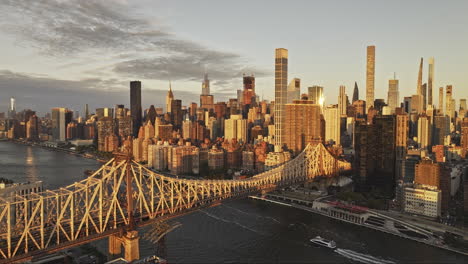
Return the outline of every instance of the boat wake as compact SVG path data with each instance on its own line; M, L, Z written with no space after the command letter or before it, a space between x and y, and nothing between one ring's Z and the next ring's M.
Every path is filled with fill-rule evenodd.
M276 219L272 217L257 215L259 214L249 213L236 208L226 205L221 205L227 208L231 209L243 214L248 215L255 216L257 218L262 218L269 219L277 223L282 223Z
M237 222L224 219L209 213L203 210L199 210L199 212L201 212L208 216L214 219L227 223L236 225L242 228L250 231L260 235L264 235L262 233L258 231L241 224Z
M347 258L352 260L355 261L368 264L395 264L395 262L393 261L387 260L372 256L346 249L336 249L335 252L340 255Z

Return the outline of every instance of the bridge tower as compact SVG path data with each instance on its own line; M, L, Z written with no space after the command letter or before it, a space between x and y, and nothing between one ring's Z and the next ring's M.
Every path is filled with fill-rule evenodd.
M128 225L117 235L113 235L109 236L108 247L109 254L111 256L120 254L123 245L124 251L124 259L129 262L140 259L139 248L139 237L138 232L135 228L135 221L133 213L133 207L134 203L132 193L132 178L131 165L133 157L131 145L123 145L125 146L123 151L114 153L114 163L118 164L125 160L125 172L126 192Z
M139 238L138 231L135 230L131 231L127 231L121 235L113 235L109 236L108 244L109 246L108 251L110 256L113 256L121 254L122 246L124 249L124 259L130 262L136 260L140 259L139 248Z

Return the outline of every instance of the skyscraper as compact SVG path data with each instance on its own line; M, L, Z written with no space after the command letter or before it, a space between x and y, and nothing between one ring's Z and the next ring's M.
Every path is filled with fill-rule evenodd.
M395 77L393 80L389 80L388 96L387 99L388 105L392 113L394 113L396 107L399 107L399 79L398 81Z
M424 108L424 99L423 95L422 78L423 62L423 58L421 58L420 63L418 74L417 86L417 90L415 95L412 96L412 108L416 113L420 114L423 112Z
M423 105L423 109L426 110L427 108L427 85L425 82L422 86L422 91Z
M462 110L467 110L467 100L465 99L460 99L460 103L459 108L460 112Z
M323 127L324 121L321 112L320 106L315 104L308 100L294 100L293 104L286 104L285 127L285 143L289 149L294 151L294 153L299 153L310 143L323 142L325 135L324 136L325 128Z
M130 84L130 108L132 120L133 128L133 136L136 137L138 136L138 132L140 127L142 123L142 114L141 93L141 82L139 81L131 81Z
M339 89L339 93L338 102L339 113L340 117L342 117L346 116L347 112L347 104L346 87L343 85L341 85Z
M446 96L445 105L446 103L445 114L449 116L451 120L454 118L455 113L455 106L454 106L452 98L453 94L452 85L447 85L446 88Z
M243 94L243 104L248 106L249 107L253 106L253 103L255 103L255 95L256 97L255 90L255 78L253 75L249 76L245 76L244 74L243 79L243 87L244 85ZM246 109L246 113L248 110L249 109Z
M8 117L12 119L13 118L15 118L16 114L16 101L14 97L11 97L10 100L10 105L8 111Z
M334 141L337 146L341 144L340 139L341 138L340 129L341 122L340 121L340 115L339 110L337 105L329 105L331 106L327 106L324 110L325 128L325 139L328 143L328 141Z
M409 132L409 125L408 127L409 118L407 114L396 114L396 129L395 134L396 132L395 138L396 152L395 175L395 180L403 180L403 175L402 171L404 162L406 157L407 149L407 144Z
M464 153L466 159L468 152L468 117L466 117L462 119L461 126L461 146Z
M16 109L16 101L14 97L11 97L10 100L10 111L15 111Z
M299 100L300 98L300 79L298 78L293 78L290 82L288 86L288 96L287 103L289 104L293 103L294 100Z
M210 95L210 80L208 79L208 75L209 74L205 73L203 82L202 83L202 95Z
M439 90L439 98L438 96L439 102L439 108L438 110L440 115L444 115L445 111L444 113L444 106L443 102L444 94L444 87L440 87Z
M26 138L29 140L36 140L38 139L39 131L39 126L38 117L34 114L31 116L30 116L26 124Z
M207 74L205 74L205 78L202 84L202 92L200 96L200 108L203 109L208 110L206 111L214 110L214 99L213 95L210 95L210 87L209 80Z
M57 141L65 141L66 139L66 118L65 116L66 112L66 108L52 108L52 114L51 112L52 120L52 140Z
M375 46L368 46L367 49L367 63L366 84L366 102L367 108L366 110L374 106L374 96L375 74Z
M172 111L171 112L172 101L174 100L174 96L172 91L171 82L169 82L169 90L166 96L166 111L167 113L171 113Z
M438 115L440 116L435 116L434 119L432 129L432 145L444 145L445 138L447 134L447 125L448 117L446 116L442 116Z
M313 104L321 105L322 109L323 107L324 100L323 93L323 87L319 86L311 86L313 87L308 87L308 100L312 101Z
M411 113L421 114L423 111L423 96L419 94L413 94L411 98Z
M275 136L275 150L280 151L283 145L284 141L284 114L285 106L287 98L287 86L288 64L288 50L283 48L278 48L275 52L275 95L274 114Z
M420 115L418 121L418 126L417 139L418 147L421 148L430 148L431 140L431 124L430 117L429 117L425 115Z
M358 87L357 82L355 82L353 94L352 103L353 103L358 100L359 100L359 91Z
M431 106L433 105L433 91L434 73L434 58L432 57L430 58L429 59L429 72L428 77L427 96L427 104Z
M106 138L110 136L115 135L114 132L114 126L113 119L110 117L103 117L97 121L98 137L98 150L101 151L113 151L113 149L111 150L108 148L106 148Z
M458 116L462 119L466 116L467 110L467 103L466 99L460 99L459 112Z
M417 89L417 93L418 95L422 95L423 94L422 87L422 78L423 62L423 58L421 58L420 63L419 72L418 72Z
M182 126L183 118L182 105L182 101L178 99L171 101L171 118L172 124L173 124L175 129L180 129Z
M89 109L88 104L85 104L84 113L84 118L86 121L89 117Z

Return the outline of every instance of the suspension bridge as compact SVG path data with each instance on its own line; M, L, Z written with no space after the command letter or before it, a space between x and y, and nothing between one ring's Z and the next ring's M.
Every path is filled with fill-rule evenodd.
M175 178L161 175L132 160L130 153L116 155L92 175L85 179L63 188L13 197L9 199L0 199L0 263L19 262L35 257L109 237L109 254L120 254L123 247L125 259L131 261L139 258L139 241L138 228L154 222L180 216L217 203L226 199L238 198L312 180L317 177L333 177L344 171L352 169L350 163L336 159L322 144L309 145L295 158L277 167L249 178L237 180L194 180Z

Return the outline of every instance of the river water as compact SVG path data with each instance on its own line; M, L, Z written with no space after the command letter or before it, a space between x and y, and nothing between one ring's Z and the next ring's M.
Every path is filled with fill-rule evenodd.
M344 257L328 249L311 246L307 240L318 235L335 240L339 248L348 249L382 259L402 263L468 263L468 258L461 255L365 228L341 222L294 208L248 199L242 199L225 203L219 206L206 209L172 220L183 224L166 237L166 258L171 263L326 263L354 263L352 259ZM45 188L58 188L82 179L84 169L96 169L100 166L98 162L68 154L7 142L0 142L0 177L8 178L18 182L42 180ZM141 238L140 243L140 252L142 256L155 254L155 246ZM107 239L94 243L102 251L106 253ZM145 233L144 229L139 233Z

